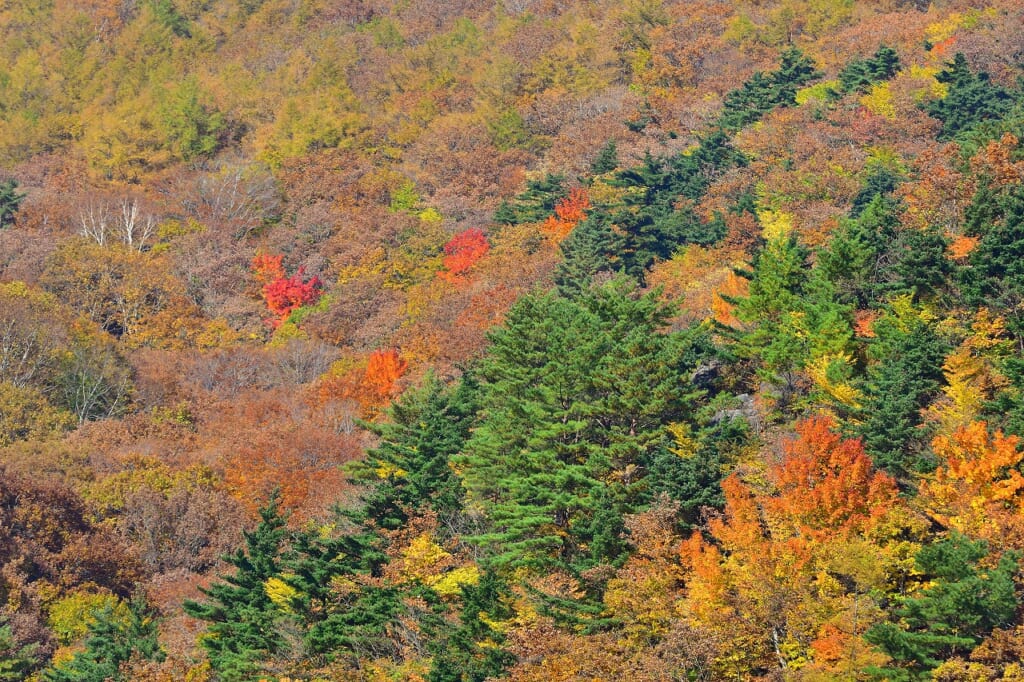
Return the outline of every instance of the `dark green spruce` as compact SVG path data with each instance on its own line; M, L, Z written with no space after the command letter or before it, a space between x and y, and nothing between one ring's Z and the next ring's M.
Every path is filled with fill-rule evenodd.
M695 330L669 333L665 330L671 311L652 295L639 295L622 281L613 281L570 300L551 294L525 296L510 310L505 325L491 333L491 345L477 371L481 383L480 420L462 454L452 459L462 476L469 504L485 513L489 530L468 539L486 549L486 563L493 566L576 567L617 560L621 550L612 537L603 539L596 527L621 524L621 515L638 509L650 496L645 474L656 455L672 444L666 425L690 419L704 394L687 386L687 378L711 350L705 331ZM611 514L597 525L595 517Z

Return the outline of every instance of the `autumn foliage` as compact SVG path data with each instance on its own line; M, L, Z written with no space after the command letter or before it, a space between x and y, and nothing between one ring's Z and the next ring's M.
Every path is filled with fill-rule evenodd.
M586 213L590 206L589 196L584 188L580 187L571 188L568 196L558 201L555 206L554 215L548 217L542 225L542 230L553 242L558 243L565 239L579 223L586 217Z
M283 265L283 255L258 254L251 262L250 269L255 279L261 286L265 286L275 281L286 278L285 271Z
M922 485L921 496L930 514L938 521L973 537L984 538L998 547L1024 549L1024 479L1019 468L1024 458L1019 437L991 431L985 422L978 421L959 428L953 434L937 436L932 445L942 461L933 477Z
M438 275L443 279L450 282L456 282L461 281L475 264L489 252L490 245L482 230L475 228L470 228L452 237L444 246L443 250L445 255L442 262L444 269Z
M312 394L312 403L324 414L339 410L351 410L350 418L357 417L369 418L375 415L400 393L399 382L409 368L409 361L402 357L396 349L376 349L364 361L351 366L330 371L319 379Z
M1023 33L1021 0L751 0L278 1L274 0L5 2L0 29L0 678L51 682L268 680L629 681L1024 680L1024 273Z
M300 266L294 275L287 277L281 263L283 256L275 256L259 255L252 261L251 269L256 280L262 284L261 292L268 310L276 316L268 321L276 329L295 309L316 303L322 293L322 284L318 276L306 279L304 275L304 266Z
M363 379L363 386L377 398L383 400L393 397L396 392L396 383L405 373L408 368L408 361L400 357L397 349L377 349L370 355Z
M877 471L858 439L845 439L837 432L835 422L824 415L797 422L796 437L782 442L782 463L770 469L770 476L778 492L766 505L767 509L799 533L832 536L848 532L865 531L896 503L898 491L895 481L887 474Z
M858 668L884 660L858 640L878 612L859 604L856 581L869 579L858 567L852 593L828 574L829 566L851 567L862 561L877 561L888 550L864 540L892 521L894 511L899 509L898 490L891 476L875 471L860 442L839 436L831 418L818 416L796 423L796 436L782 442L780 461L768 468L768 490L733 475L721 482L726 501L723 513L707 524L708 539L698 532L681 544L680 555L689 577L688 593L681 609L697 623L731 640L730 655L715 660L718 675L727 676L741 668L790 661L813 662L819 674L842 676Z

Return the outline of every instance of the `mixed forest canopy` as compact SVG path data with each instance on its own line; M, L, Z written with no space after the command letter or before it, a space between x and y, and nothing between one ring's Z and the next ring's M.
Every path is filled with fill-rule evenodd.
M436 1L420 0L10 0L0 10L0 682L149 682L737 680L1024 680L1024 7L1015 0L816 0Z

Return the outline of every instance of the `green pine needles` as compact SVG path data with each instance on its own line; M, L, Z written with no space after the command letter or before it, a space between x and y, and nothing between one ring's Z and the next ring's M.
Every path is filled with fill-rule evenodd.
M602 542L596 527L621 527L621 517L642 505L649 490L642 473L671 442L666 425L691 419L704 394L686 386L686 378L712 349L701 329L670 333L664 331L671 311L652 295L636 295L624 281L614 281L571 300L551 294L526 296L509 313L505 325L491 334L492 345L477 370L480 381L480 420L462 453L451 459L467 490L467 507L484 512L488 530L467 539L485 548L490 566L579 567L616 560L622 547L614 541ZM595 517L612 514L611 523L593 524Z

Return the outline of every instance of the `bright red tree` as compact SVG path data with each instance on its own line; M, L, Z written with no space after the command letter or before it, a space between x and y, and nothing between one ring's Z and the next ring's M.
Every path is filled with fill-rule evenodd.
M322 293L322 282L316 275L305 281L304 274L304 267L300 267L297 272L290 277L286 277L282 262L283 256L258 255L251 262L251 270L258 282L262 284L262 294L269 311L277 316L268 321L275 329L297 308L316 303Z
M462 276L489 251L490 246L484 233L479 228L469 228L453 237L444 247L445 256L443 260L443 265L445 269L439 276L449 281L453 281Z

